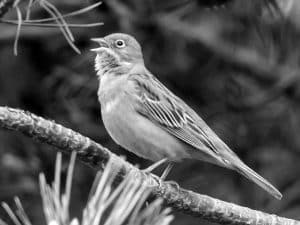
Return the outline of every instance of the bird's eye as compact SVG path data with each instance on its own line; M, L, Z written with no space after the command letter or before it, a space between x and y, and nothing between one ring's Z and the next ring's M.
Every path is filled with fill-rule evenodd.
M115 44L118 48L122 48L125 47L125 43L124 40L117 40L116 39Z

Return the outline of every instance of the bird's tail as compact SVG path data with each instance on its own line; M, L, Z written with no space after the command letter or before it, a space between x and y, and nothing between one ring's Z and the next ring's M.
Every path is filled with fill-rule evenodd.
M282 194L271 184L265 179L258 174L253 170L250 168L239 159L236 159L232 161L235 163L231 163L231 168L235 170L239 173L255 183L266 191L277 199L280 200L281 200L282 196Z

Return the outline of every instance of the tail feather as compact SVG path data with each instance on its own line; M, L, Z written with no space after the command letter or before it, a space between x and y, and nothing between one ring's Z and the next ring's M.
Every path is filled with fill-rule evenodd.
M280 200L281 200L282 196L282 194L271 184L265 179L258 174L253 170L250 168L240 160L235 160L235 164L233 165L231 165L233 170L234 169L239 173L255 183L266 191L277 199Z

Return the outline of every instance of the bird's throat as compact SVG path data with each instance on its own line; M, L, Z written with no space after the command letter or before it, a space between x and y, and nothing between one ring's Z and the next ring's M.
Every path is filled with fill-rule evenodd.
M95 59L95 69L97 73L97 75L101 77L103 75L107 73L110 73L117 69L117 68L121 66L120 60L118 56L113 51L108 48L104 48L98 52L97 51L97 55Z

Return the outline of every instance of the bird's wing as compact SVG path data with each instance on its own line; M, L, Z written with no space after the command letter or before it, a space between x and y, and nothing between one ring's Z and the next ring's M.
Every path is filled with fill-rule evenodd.
M137 74L132 74L129 78L135 82L136 94L138 102L136 110L147 118L178 138L194 147L196 151L198 150L207 155L211 156L209 161L228 168L235 170L254 182L278 199L281 199L282 195L275 187L241 161L235 153L221 140L195 112L180 99L172 93L152 75L149 73L141 73Z
M137 98L139 103L136 110L143 115L173 135L197 149L200 150L216 159L220 163L227 167L227 157L222 157L223 155L222 151L226 151L226 155L229 153L235 155L227 146L208 126L196 113L179 98L170 91L152 75L148 71L148 73L131 74L130 79L135 82L136 92Z

